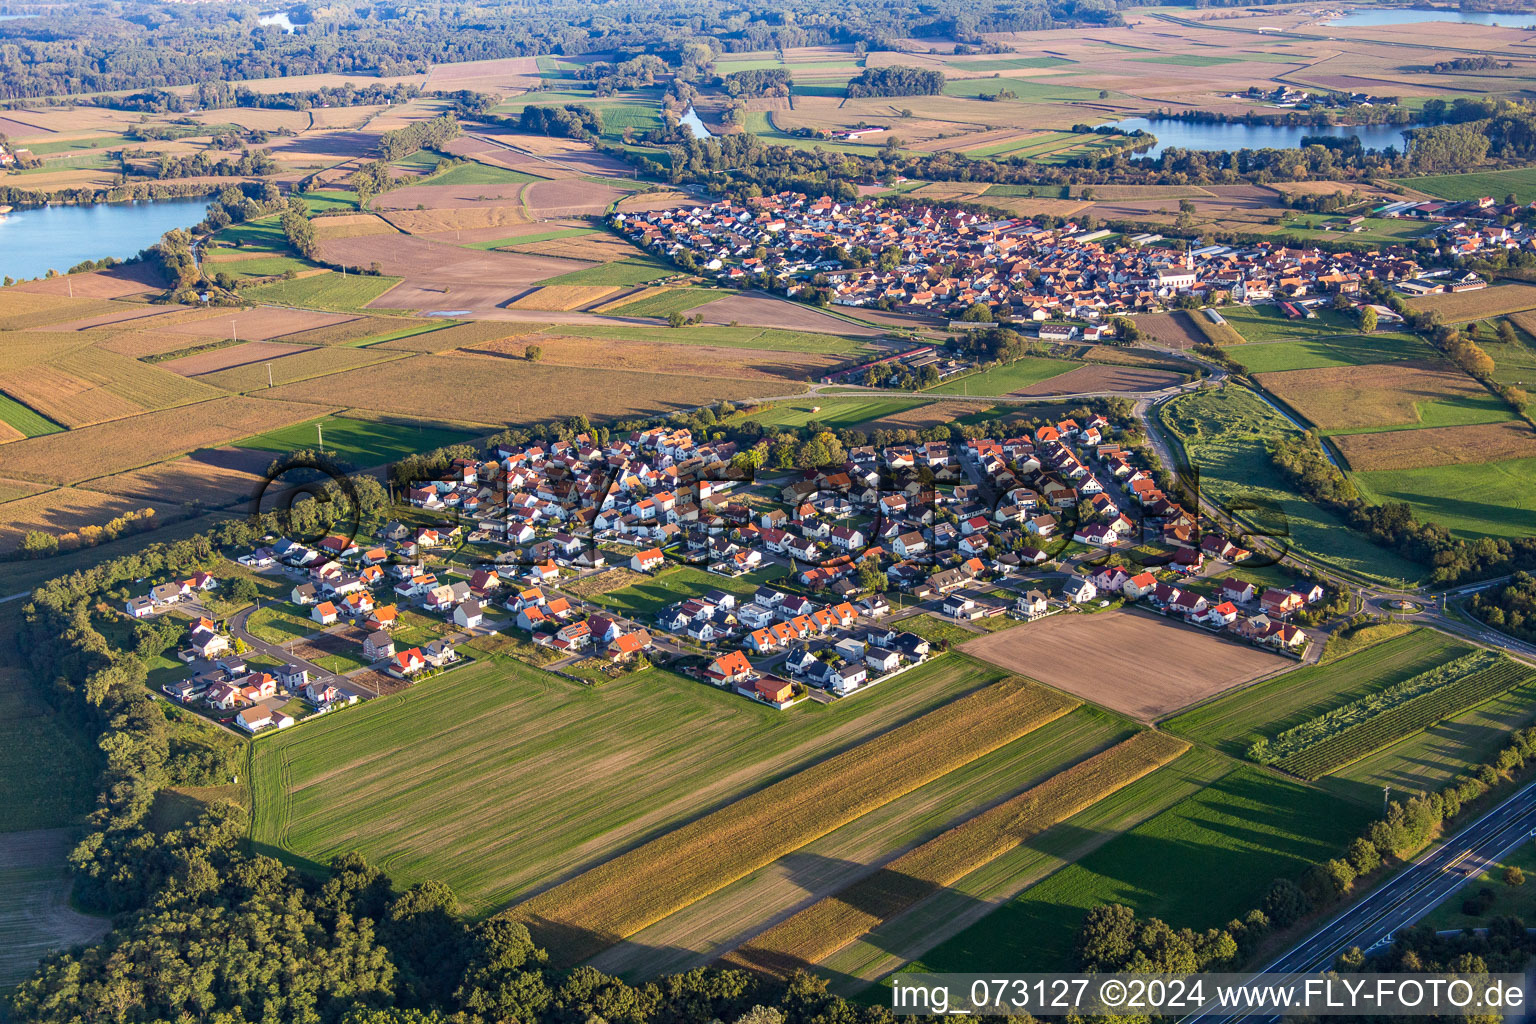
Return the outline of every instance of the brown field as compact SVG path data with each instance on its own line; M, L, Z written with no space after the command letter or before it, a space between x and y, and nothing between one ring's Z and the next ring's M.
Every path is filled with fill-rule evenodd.
M1192 314L1182 311L1139 315L1132 318L1135 324L1152 343L1173 349L1187 349L1206 342L1206 338L1191 322Z
M1361 472L1390 469L1406 469L1452 464L1493 462L1510 459L1536 457L1536 433L1526 422L1513 420L1501 423L1340 435L1333 439L1351 469Z
M988 195L981 200L988 205L1003 209L1015 215L1023 217L1045 216L1072 217L1093 205L1086 200L1015 197Z
M145 298L163 291L167 284L152 267L146 264L135 264L103 270L30 281L15 286L15 291L62 296L73 294L75 300L95 299Z
M1214 193L1203 187L1190 185L1103 185L1095 184L1090 186L1093 190L1096 201L1161 199L1206 198L1214 197Z
M0 376L0 388L65 426L76 427L137 414L144 411L194 403L216 397L206 385L184 379L169 370L97 348L79 348L45 362Z
M952 423L960 418L983 410L986 406L973 402L951 401L940 400L931 402L915 402L900 411L862 425L866 432L881 429L901 430L906 429L922 430L943 423Z
M333 400L315 404L260 400L233 396L175 409L152 412L104 424L31 438L5 446L5 472L13 477L47 483L68 484L124 472L198 449L294 424L335 411L337 407Z
M428 73L426 89L436 91L451 91L468 88L489 92L523 91L538 82L540 77L535 57L512 57L436 65Z
M23 439L26 435L6 422L0 420L0 444L3 444ZM0 493L3 493L3 484L0 484ZM9 500L8 498L0 498L0 501Z
M0 333L0 374L14 374L26 367L41 365L66 354L91 347L92 336L85 332L64 332L26 331Z
M420 205L428 211L444 211L467 207L473 208L488 203L499 205L520 205L523 191L531 183L521 182L509 182L498 184L436 185L430 184L410 185L384 194L373 201L370 207L393 220L393 214L399 211L414 211Z
M604 214L609 204L625 194L614 188L596 182L577 180L552 180L529 183L522 195L523 203L531 216L541 219Z
M768 327L826 333L834 333L857 337L878 337L885 333L871 327L861 327L805 305L759 293L740 293L716 300L694 308L691 313L703 316L706 323L721 325L736 322L741 325Z
M161 368L187 376L209 374L253 363L267 362L309 351L312 347L277 342L253 341L193 354L158 364Z
M172 504L199 502L206 508L238 507L253 501L264 480L263 474L273 458L271 453L227 448L203 449L177 459L91 481L81 488L145 501Z
M5 478L0 478L0 503L9 502L41 491L46 489L45 485L24 481Z
M0 290L0 330L9 331L22 330L120 311L120 305L106 300L83 298L72 299L63 294L40 293L17 286Z
M1495 286L1467 292L1409 297L1405 304L1414 311L1438 311L1450 323L1536 309L1536 285L1516 283Z
M350 214L317 218L313 220L315 234L317 239L365 237L400 233L398 228L378 216L371 214Z
M426 326L438 322L433 320L400 317L362 316L329 325L280 336L277 340L287 344L321 346L343 344L397 331Z
M1067 713L1077 704L1021 679L1009 679L963 697L719 809L587 871L508 911L513 919L523 921L559 965L574 964L873 809L883 805Z
M173 319L166 321L160 318L176 316L184 307L144 306L126 302L114 302L111 309L98 314L68 321L58 322L47 325L50 331L79 331L95 329L102 333L107 333L106 329L112 328L122 331L146 330L162 322L177 322Z
M484 352L492 355L521 357L528 342L538 344L543 350L542 361L547 364L685 375L701 374L752 379L805 381L809 377L818 376L823 369L839 365L845 361L837 357L788 352L626 340L617 344L613 340L540 335L515 337L461 349L470 354Z
M617 202L616 210L642 212L659 209L685 208L703 205L699 200L680 192L663 191L639 193L624 197Z
M374 301L382 309L490 309L503 305L541 280L588 267L593 264L524 254L466 249L417 237L398 237L382 248L374 238L332 239L321 243L321 254L328 260L358 264L378 261L384 274L403 278L402 282Z
M1295 665L1292 660L1243 644L1226 641L1206 632L1132 611L1116 611L1087 615L1056 615L1034 623L980 637L963 645L965 653L1048 684L1143 721L1153 721L1179 709L1236 686L1247 684Z
M283 387L266 394L289 401L331 403L337 395L346 395L348 403L385 413L431 420L451 414L454 419L481 424L531 423L582 413L606 419L692 408L724 399L733 401L760 396L764 384L751 380L554 366L514 359L492 359L448 353L380 364ZM786 391L786 384L775 384L775 391Z
M1089 364L1015 391L1014 395L1041 396L1116 391L1156 391L1178 383L1183 379L1181 375L1165 370L1140 367Z
M1407 360L1395 363L1321 368L1258 374L1254 379L1322 430L1339 430L1418 423L1420 419L1416 403L1486 397L1487 391L1473 379L1446 363Z
M1181 756L1191 745L1166 734L1144 731L1053 776L1043 782L964 821L893 860L838 893L822 899L771 928L723 959L727 963L785 977L797 969L808 969L838 949L1035 836Z
M430 332L378 344L378 349L416 352L437 353L536 332L543 326L536 323L520 323L497 321L472 321L452 325Z
M607 313L625 305L669 293L678 289L667 286L648 286L635 291L629 292L617 298L592 307L589 311L595 313Z
M582 308L620 291L620 287L608 285L555 285L538 288L508 304L508 308L553 311L567 311Z
M233 337L250 341L264 341L298 332L332 325L355 319L355 315L326 313L278 307L259 307L248 310L229 310L217 315L191 320L163 328L167 333L188 338L183 344L189 348L201 341L214 341Z
M17 548L26 531L38 530L57 536L87 526L104 524L128 511L153 506L153 502L73 488L67 487L50 490L3 504L4 516L0 518L0 551L8 552Z
M382 351L372 348L329 347L304 349L280 359L247 363L204 375L199 380L228 391L245 392L264 390L269 387L269 378L277 386L325 376L389 360L409 357L397 352Z

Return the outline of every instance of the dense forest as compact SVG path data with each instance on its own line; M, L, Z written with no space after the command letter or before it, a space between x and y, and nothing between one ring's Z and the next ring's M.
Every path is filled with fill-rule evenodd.
M860 97L883 97L937 95L942 91L946 78L941 71L906 67L889 66L864 69L860 75L850 80L847 85L847 96L851 98Z
M422 73L432 64L544 54L580 55L614 51L622 61L643 54L674 55L703 38L724 52L861 43L872 49L890 48L901 38L952 38L980 43L980 33L1119 23L1118 0L998 0L879 3L874 0L852 0L832 7L809 0L778 0L735 9L699 0L618 0L598 6L574 0L520 0L491 7L460 2L379 4L349 0L304 9L295 33L257 23L260 7L156 3L151 0L88 0L72 7L68 18L25 19L0 23L0 100L139 89L322 73L392 76Z

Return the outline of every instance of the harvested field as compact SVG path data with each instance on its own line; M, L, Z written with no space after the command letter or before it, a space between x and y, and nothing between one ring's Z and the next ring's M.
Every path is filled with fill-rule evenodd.
M1250 646L1217 638L1210 633L1127 610L1090 615L1058 615L1021 627L994 633L964 644L964 652L1013 672L1027 672L1032 678L1144 721L1151 721L1220 692L1287 669L1295 662Z
M309 350L310 346L294 345L285 343L261 341L253 341L214 349L158 363L161 368L187 376L213 373L249 364L275 360Z
M525 180L491 183L429 184L412 185L386 193L373 201L370 207L393 223L397 212L417 210L418 206L424 207L426 212L450 211L465 208L479 208L483 204L522 207L523 190L530 184ZM493 171L503 177L514 177L503 170Z
M10 552L19 547L26 532L35 530L58 536L92 525L101 525L126 512L139 510L149 506L164 508L163 504L87 490L66 487L50 490L8 502L3 505L4 516L0 518L0 552ZM7 452L15 451L21 442L5 446Z
M605 297L617 293L620 289L616 286L594 285L554 285L539 288L508 304L508 308L554 311L567 311L581 308L600 301Z
M401 353L369 348L338 347L306 349L269 363L252 362L203 376L199 380L228 391L245 392L266 389L271 385L282 385L329 375L393 359L410 358Z
M621 198L616 205L616 211L627 212L643 212L661 209L686 208L704 204L697 199L678 192L661 191L634 194Z
M1536 285L1517 283L1501 285L1465 292L1411 297L1405 300L1407 306L1416 312L1439 311L1447 322L1458 322L1536 309Z
M514 240L496 248L501 251L597 262L608 262L638 257L643 254L627 241L607 233L595 233L583 236L518 243Z
M360 213L317 218L312 221L316 238L320 240L336 238L366 237L397 234L401 231L396 227L377 215Z
M488 204L424 210L390 210L383 218L402 232L414 235L463 230L470 230L530 223L528 215L520 203L510 204Z
M1180 350L1206 343L1205 335L1191 322L1192 318L1202 314L1179 311L1139 315L1133 318L1133 322L1150 342L1168 348Z
M1512 421L1467 426L1374 432L1340 435L1333 440L1351 468L1358 472L1378 470L1400 470L1452 464L1497 462L1501 460L1536 457L1536 433L1525 421Z
M1329 367L1258 374L1254 379L1325 432L1396 426L1441 427L1509 420L1513 414L1505 404L1470 377L1448 363L1402 359L1392 363Z
M464 88L472 88L486 91L525 90L539 80L537 57L502 58L435 65L428 74L426 90L449 92Z
M365 339L420 327L426 327L440 322L435 320L397 317L363 316L330 325L281 336L280 340L286 344L310 346L345 345Z
M1187 742L1150 730L1138 734L965 821L895 859L836 895L823 899L783 921L724 958L726 963L785 976L800 968L808 969L846 944L1044 831L1181 756L1190 746Z
M582 412L598 418L618 418L698 406L723 399L735 401L760 395L764 385L759 381L689 375L655 374L544 365L518 360L457 355L448 353L369 366L326 378L283 386L265 395L291 401L330 403L336 394L345 394L357 405L380 412L434 421L450 411L454 419L483 424L531 423Z
M885 333L874 328L856 324L801 304L757 293L743 293L725 297L695 308L693 313L703 316L706 323L727 324L734 322L747 325L858 336L878 337Z
M112 925L109 918L85 915L71 905L72 882L66 860L78 837L74 827L0 833L0 987L11 987L30 977L38 968L39 961L54 952L100 942Z
M235 338L251 341L264 341L295 333L345 322L356 317L347 315L278 307L263 307L247 310L230 310L164 327L166 333L188 338L208 341ZM182 345L196 344L195 340Z
M1181 375L1165 370L1138 367L1089 364L1016 390L1012 394L1027 396L1042 396L1117 391L1156 391L1179 383L1182 379Z
M508 915L529 925L537 942L549 949L556 963L572 964L852 820L1069 712L1076 704L1021 679L1010 679L986 687L804 770L606 862L512 909Z
M188 380L166 369L96 348L80 348L52 360L0 376L0 389L59 423L71 427L84 426L147 411L207 400L216 394L205 385Z
M539 335L533 337L523 336L463 348L469 354L484 352L495 355L521 357L527 343L537 344L543 349L542 362L547 364L693 376L698 374L755 379L803 381L843 362L839 358L799 353L697 345L674 345L656 342L626 341L618 345L609 340Z
M5 445L6 473L13 477L47 483L65 484L105 476L152 464L199 448L216 446L237 438L307 420L334 410L334 403L312 405L234 397L227 397L180 408L147 413L99 425L30 438Z
M9 331L22 330L121 311L121 305L108 300L74 299L62 294L39 293L13 287L0 290L0 330Z
M253 499L260 491L265 472L272 460L271 453L224 447L198 450L187 456L94 480L80 486L85 489L132 498L151 503L183 504L197 501L210 508L239 506Z
M365 266L377 261L385 274L402 278L401 283L377 299L372 305L392 309L474 309L499 307L539 281L592 265L587 263L513 253L474 250L414 237L392 238L388 247L380 247L376 240L367 238L327 240L321 243L321 253L327 260Z
M17 291L38 294L50 294L62 297L72 295L77 302L86 299L117 299L135 297L146 297L164 290L166 283L153 268L146 264L133 264L104 270L25 282L14 287Z
M123 301L114 301L110 310L75 320L48 324L49 331L79 331L93 329L115 328L122 331L147 330L161 323L176 322L175 317L187 307L144 306ZM110 333L103 330L98 333Z

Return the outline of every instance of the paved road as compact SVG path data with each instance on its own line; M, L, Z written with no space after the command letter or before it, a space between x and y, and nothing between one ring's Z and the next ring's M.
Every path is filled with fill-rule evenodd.
M244 642L251 650L295 664L308 670L312 681L317 680L329 683L344 693L363 699L378 696L377 692L371 688L323 668L317 664L294 654L282 646L265 641L251 634L246 627L247 618L257 609L253 606L243 609L232 616L228 622L229 632Z
M1328 970L1339 955L1355 947L1365 950L1391 942L1391 937L1420 919L1467 881L1458 869L1471 868L1472 875L1529 840L1536 829L1536 783L1530 783L1453 836L1433 846L1399 874L1333 918L1261 969L1260 973L1285 977ZM1251 1014L1229 1020L1251 1019L1256 1022L1276 1019L1269 1014ZM1184 1018L1183 1024L1191 1024L1211 1015L1203 1013Z

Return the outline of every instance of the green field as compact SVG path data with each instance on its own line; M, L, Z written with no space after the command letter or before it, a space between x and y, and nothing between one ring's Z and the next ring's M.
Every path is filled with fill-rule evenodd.
M1365 498L1378 502L1391 500L1407 502L1419 518L1440 524L1461 537L1530 537L1536 525L1536 457L1477 464L1457 464L1397 470L1379 470L1349 474Z
M674 313L683 313L705 303L724 297L728 293L702 288L682 288L639 299L621 306L606 310L606 315L649 317L667 317Z
M1517 418L1512 409L1499 397L1490 392L1480 391L1473 394L1456 394L1412 402L1414 419L1368 427L1320 430L1325 436L1389 432L1407 429L1464 426L1505 422ZM1455 370L1448 364L1443 364L1449 369Z
M303 199L311 215L332 211L354 212L359 208L355 193L336 190L321 190L297 194Z
M323 629L319 623L296 612L291 612L275 606L267 606L253 611L247 619L247 631L259 639L268 643L282 645L295 640L302 640Z
M1395 792L1434 791L1471 766L1490 761L1508 741L1511 732L1529 725L1536 716L1536 683L1525 683L1488 702L1444 720L1417 734L1403 739L1319 781L1319 785L1342 796L1378 807L1382 787L1390 785Z
M1240 58L1229 56L1216 56L1192 54L1174 54L1129 59L1135 62L1170 65L1189 67L1209 67L1238 62Z
M664 608L691 597L701 596L711 590L718 589L741 596L751 595L759 586L787 575L787 567L776 564L766 568L734 578L720 576L687 566L670 566L645 581L591 599L597 603L647 623Z
M1495 362L1494 378L1500 383L1517 385L1527 389L1536 389L1536 338L1516 325L1515 329L1516 339L1515 343L1505 343L1487 338L1486 332L1479 343Z
M1425 568L1365 539L1342 521L1307 500L1277 473L1263 439L1274 436L1294 436L1299 430L1247 388L1232 386L1177 397L1159 409L1163 421L1183 444L1188 462L1199 469L1202 493L1256 526L1254 532L1285 538L1288 545L1363 576L1394 582L1419 580Z
M19 402L0 392L0 419L29 438L63 431L65 428L30 407Z
M1490 196L1500 202L1512 191L1520 204L1536 201L1536 166L1509 170L1453 174L1397 179L1397 183L1440 198L1451 200L1475 199L1484 196Z
M469 432L427 425L392 423L337 417L323 417L233 442L235 447L282 453L315 448L318 426L322 431L326 453L358 466L377 466L396 460L404 456L470 440L476 435Z
M899 398L830 398L821 400L778 403L750 414L737 413L739 420L753 420L765 427L803 427L812 422L818 422L830 428L840 429L877 420L919 407L925 403Z
M595 229L583 228L563 228L552 230L532 233L487 241L468 243L461 243L461 247L485 251L502 247L562 239L581 237L603 233Z
M286 237L276 216L271 216L229 226L219 231L215 237L215 242L244 250L265 250L280 253L290 252Z
M397 277L330 273L257 286L243 291L243 297L259 302L353 312L358 312L403 280Z
M1361 241L1377 241L1393 243L1406 243L1424 234L1428 229L1424 223L1414 219L1380 218L1367 217L1360 225L1347 225L1343 215L1329 214L1308 214L1287 222L1279 233L1299 240L1334 239Z
M439 185L493 185L522 183L541 180L525 173L501 167L471 161L459 164L439 173L434 173L422 184Z
M541 286L562 285L610 285L626 287L635 287L679 273L677 268L657 260L646 258L635 258L601 264L537 282Z
M22 670L0 667L0 833L74 825L82 822L94 804L95 779L102 757L83 730L54 711Z
M1002 89L1016 94L1007 101L1028 103L1079 100L1098 100L1098 90L1036 79L1002 78L976 78L972 79L953 79L945 83L942 94L953 97L973 99L984 94L993 95Z
M1323 335L1291 341L1253 343L1229 346L1228 353L1252 373L1259 373L1388 362L1411 359L1437 359L1438 355L1416 335L1405 333L1380 333L1369 335Z
M995 71L1048 68L1074 64L1070 59L1048 56L1039 57L1012 57L996 58L976 61L970 60L956 60L951 65L955 70L974 71Z
M528 890L568 875L692 817L1000 677L1000 672L954 656L912 670L875 700L799 706L784 713L658 669L600 687L585 687L504 659L482 662L257 743L252 752L253 843L297 863L324 863L343 851L358 850L403 886L430 878L450 884L469 914L485 914Z
M277 277L291 271L296 274L308 270L314 269L314 265L306 260L284 255L271 255L252 258L223 261L208 261L203 264L204 271L211 276L223 273L239 278Z
M1419 629L1334 661L1302 667L1194 708L1163 723L1169 732L1212 745L1234 757L1243 757L1250 745L1261 736L1270 737L1334 708L1407 679L1472 651L1470 647L1433 630Z
M923 957L923 968L934 971L1003 969L1026 962L1034 970L1071 970L1074 935L1088 909L1107 902L1125 904L1142 916L1157 916L1174 926L1201 929L1223 925L1257 905L1275 877L1297 878L1309 865L1337 855L1370 818L1370 812L1316 788L1256 768L1240 767L1128 832L1113 839L1043 880Z
M1078 368L1086 364L1069 360L1041 357L1025 357L1011 363L958 379L944 382L926 392L932 394L995 396L1009 394Z
M1446 931L1468 928L1486 928L1491 921L1501 917L1514 916L1525 922L1536 921L1536 844L1524 843L1455 890L1444 901L1418 923ZM1493 891L1495 899L1489 910L1477 915L1469 915L1463 912L1463 903L1485 886ZM1519 868L1527 877L1526 884L1511 887L1503 881L1504 868L1512 866Z
M1277 305L1223 307L1219 311L1232 327L1249 342L1287 341L1358 334L1358 321L1354 316L1326 308L1316 309L1316 318L1295 320L1287 318Z

